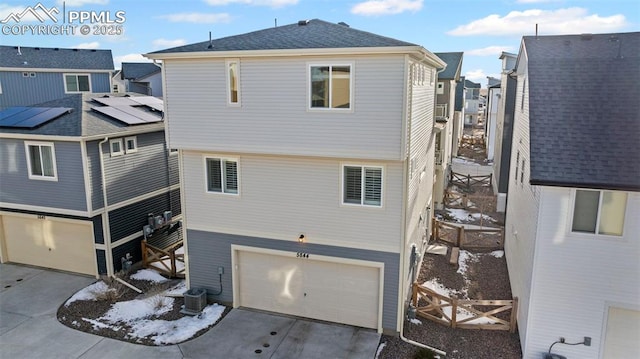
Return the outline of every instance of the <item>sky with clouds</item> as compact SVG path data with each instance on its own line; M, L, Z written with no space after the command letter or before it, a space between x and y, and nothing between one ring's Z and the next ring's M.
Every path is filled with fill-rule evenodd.
M41 4L48 9L55 7L59 12L58 18L70 11L99 14L114 21L117 12L123 12L122 35L68 34L42 35L16 28L17 23L11 19L0 26L12 26L0 35L0 44L47 47L71 47L112 50L116 68L123 62L147 61L141 54L163 49L207 40L211 30L214 38L235 35L279 25L295 23L299 20L316 18L332 22L345 22L354 28L418 44L433 52L464 51L463 75L486 86L487 76L498 77L500 72L499 54L504 51L517 53L522 36L535 34L537 24L539 35L624 32L640 31L640 3L636 0L359 0L139 0L133 1L115 0L41 0ZM38 1L0 1L0 23L12 14L22 13L28 6L36 7ZM42 24L29 13L20 19L19 25L37 25ZM88 20L84 24L95 25ZM49 20L46 24L55 24Z

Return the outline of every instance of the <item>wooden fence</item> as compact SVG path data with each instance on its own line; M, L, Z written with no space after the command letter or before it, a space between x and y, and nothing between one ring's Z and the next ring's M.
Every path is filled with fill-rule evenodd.
M504 232L503 228L466 229L462 226L457 225L441 221L434 218L432 222L433 238L437 241L441 241L463 249L485 250L489 249L493 250L504 249Z
M143 240L141 245L142 249L143 267L147 269L151 267L170 277L178 277L183 278L185 277L184 254L184 249L182 240L162 249L154 246L147 243L147 240Z
M469 191L474 186L485 186L492 187L492 174L479 176L471 176L470 174L466 174L457 173L451 170L450 175L449 183L461 187L465 190Z
M462 300L441 295L414 282L412 296L412 303L416 310L416 315L421 317L453 328L495 330L507 330L514 334L516 327L517 309L518 301L517 296L511 300ZM419 306L421 298L426 305ZM446 309L450 307L450 311Z
M482 203L484 207L489 207L488 210L493 210L494 206L495 208L496 197L494 196L470 195L465 193L454 192L449 189L446 189L443 198L443 203L446 207L450 207L467 209L471 208L478 207L478 202Z

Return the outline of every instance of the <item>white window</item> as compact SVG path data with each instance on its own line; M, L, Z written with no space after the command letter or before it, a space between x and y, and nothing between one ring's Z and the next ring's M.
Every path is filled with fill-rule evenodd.
M123 142L121 138L117 139L114 139L110 140L110 153L112 157L115 156L119 156L124 154L124 151Z
M205 159L207 192L213 192L231 194L238 194L239 190L238 183L239 183L238 162L236 159L220 158L215 158L207 157Z
M69 93L80 92L91 92L91 87L90 78L89 74L64 74L65 84L65 92Z
M132 153L137 152L137 139L134 135L130 137L126 137L124 141L125 147L125 153Z
M521 172L520 183L522 187L524 179L525 163L525 159L523 159L522 162Z
M240 103L239 65L238 60L230 60L226 62L227 71L228 97L228 103L231 105L239 105Z
M25 142L26 156L30 179L47 180L57 181L57 175L54 144L53 143L31 142Z
M311 109L351 109L351 104L352 82L351 80L352 65L310 65L309 69L310 77L310 81L309 105Z
M515 160L516 167L514 173L515 171L515 181L517 185L518 177L519 163L520 157L520 153L518 149L517 153L516 162Z
M621 236L623 231L625 213L626 211L627 193L614 191L580 190L575 190L575 196L572 227L573 232L589 233L596 234Z
M383 171L382 167L371 166L343 165L342 186L342 200L343 204L382 207L382 199Z
M444 82L438 82L437 85L437 94L444 94Z
M23 71L22 76L26 78L29 77L29 73L28 72L24 72Z

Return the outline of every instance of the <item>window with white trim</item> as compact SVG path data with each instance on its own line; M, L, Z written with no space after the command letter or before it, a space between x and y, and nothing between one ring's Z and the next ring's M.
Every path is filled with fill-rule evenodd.
M520 183L522 187L524 180L525 164L526 163L525 159L522 160L521 172Z
M227 71L228 97L228 103L231 105L240 105L240 87L239 80L240 82L239 73L239 64L238 60L230 60L226 62Z
M206 169L206 174L207 192L213 192L229 194L238 194L238 180L239 176L238 171L238 161L234 159L208 157L205 159Z
M587 233L605 235L621 236L623 231L627 200L627 193L615 191L583 190L575 190L575 195L572 226L572 232Z
M310 77L310 94L309 105L311 109L351 109L352 65L310 65L309 69Z
M91 87L90 78L89 74L64 74L65 84L65 93L84 92L91 92Z
M343 165L343 176L342 180L343 184L343 204L369 206L373 206L378 207L382 206L382 181L383 167L369 166Z
M126 137L124 140L125 149L125 153L133 153L137 152L137 140L136 136L132 136L130 137Z
M31 142L25 142L28 171L29 170L29 179L50 180L57 180L57 174L54 145L53 143Z
M114 139L110 140L110 153L112 157L115 156L119 156L124 154L124 151L123 142L121 138L117 138L119 139Z
M438 82L437 85L437 94L444 94L444 82Z

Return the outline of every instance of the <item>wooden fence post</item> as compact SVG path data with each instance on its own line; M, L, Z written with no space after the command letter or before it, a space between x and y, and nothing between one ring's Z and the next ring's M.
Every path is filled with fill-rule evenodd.
M141 242L142 256L142 260L143 268L147 268L147 256L146 243L147 243L146 239L143 239Z
M489 186L492 187L492 172L489 176Z
M509 329L510 333L514 333L516 329L517 314L518 308L518 297L513 297L512 307L511 311L512 309L510 320L510 327Z
M451 301L452 308L451 321L451 326L452 328L456 328L457 314L457 300L456 298L452 298Z
M417 288L418 284L415 282L414 281L412 288L412 303L414 307L417 307L417 301L418 303L417 296L418 293Z
M467 181L466 186L467 184L467 189L470 189L471 187L471 182L470 184L471 176L470 174L467 174Z
M464 242L465 231L464 226L460 226L462 227L459 227L458 231L457 246L461 248L461 249L463 248L462 245Z

